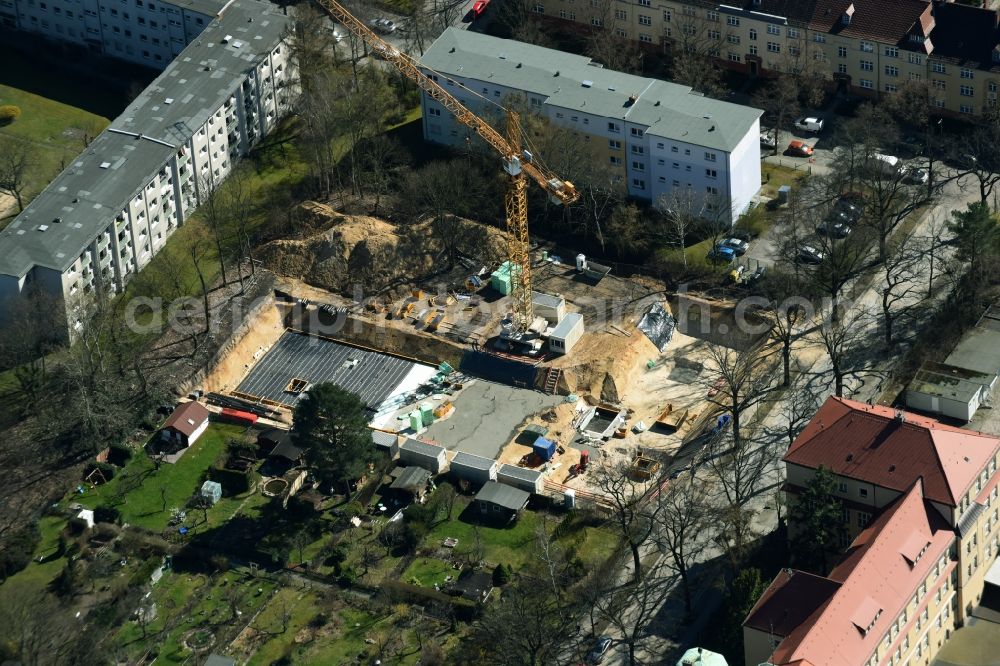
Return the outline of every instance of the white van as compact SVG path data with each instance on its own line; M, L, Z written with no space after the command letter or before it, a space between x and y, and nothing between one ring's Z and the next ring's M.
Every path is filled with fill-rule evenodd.
M901 160L897 157L885 154L874 153L869 161L869 166L874 170L879 171L885 175L893 176L899 173L902 165Z

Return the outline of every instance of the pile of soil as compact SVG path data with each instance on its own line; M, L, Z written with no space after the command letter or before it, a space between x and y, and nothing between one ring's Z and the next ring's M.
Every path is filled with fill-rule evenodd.
M561 357L551 365L562 370L559 387L560 392L598 396L602 402L619 403L624 400L638 373L644 370L646 362L659 357L660 353L643 333L632 325L622 325L622 330L631 334L629 335L610 330L585 333L569 355Z
M505 252L504 235L501 230L461 219L444 222L426 221L411 225L396 225L374 217L338 214L327 207L317 207L313 202L305 202L315 225L319 215L328 214L328 224L321 231L301 240L278 240L270 242L259 249L258 256L267 268L278 275L300 279L311 285L337 293L350 294L358 284L368 294L380 292L402 282L409 282L430 276L444 268L448 251L454 249L488 263L501 260Z

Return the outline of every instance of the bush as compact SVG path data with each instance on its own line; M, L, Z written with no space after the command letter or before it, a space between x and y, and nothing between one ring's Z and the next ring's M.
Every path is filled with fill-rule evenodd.
M6 124L11 123L18 119L21 115L21 110L18 106L12 105L4 105L0 107L0 124Z
M20 529L6 538L5 548L0 551L0 581L25 568L30 561L35 550L41 540L41 535L37 525L33 523Z
M121 519L120 511L117 508L109 506L100 505L94 508L94 520L98 523L106 523L119 524Z
M497 565L492 574L493 584L498 587L505 585L510 581L513 572L511 565L505 565L501 563Z
M98 485L101 483L100 476L103 476L105 482L109 481L115 477L116 469L112 464L93 461L95 462L90 463L86 469L84 476L85 479L91 477L91 475L95 470L99 470L101 474L99 475L94 475L91 481Z
M413 521L407 521L403 531L403 545L408 552L414 552L423 541L429 531L428 527L425 523Z
M119 466L123 466L132 458L132 451L126 444L118 442L110 445L109 449L108 460L109 463Z

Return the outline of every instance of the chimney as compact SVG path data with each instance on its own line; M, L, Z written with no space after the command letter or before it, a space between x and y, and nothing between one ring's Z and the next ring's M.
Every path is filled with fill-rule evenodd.
M901 423L905 422L905 418L904 413L900 408L895 410L894 418L896 421Z

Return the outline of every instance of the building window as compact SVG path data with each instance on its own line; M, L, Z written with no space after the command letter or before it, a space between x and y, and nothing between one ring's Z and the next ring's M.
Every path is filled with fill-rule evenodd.
M942 74L946 73L946 68L944 64L939 62L932 62L932 71L936 73L940 73Z
M843 46L839 46L838 49L838 57L844 58L847 57L848 50L847 47Z
M757 30L753 28L749 28L749 38L752 42L757 40Z
M611 156L609 159L610 163L615 166L620 166L621 164L621 158L616 156Z
M621 141L615 140L611 139L613 140L609 140L609 148L613 150L621 150L622 146Z
M627 14L626 10L616 9L615 13L616 19L621 20L627 20Z
M858 489L858 491L859 497L866 498L868 497L868 489L863 487L862 487ZM869 85L869 89L871 87L871 83L872 82L868 81ZM866 80L862 79L863 83ZM862 87L864 87L863 84Z
M839 63L837 67L838 67L838 73L841 74L847 74L847 65L843 63Z
M736 35L730 34L727 37L727 41L732 44L740 44L740 36Z
M642 179L633 179L632 182L633 187L639 190L645 190L645 181Z
M963 79L973 79L973 70L966 68L960 68L960 77Z
M915 73L911 72L909 75L909 79L912 81L920 81L922 77L919 73Z
M533 8L534 13L544 14L545 10L544 5L536 3Z
M815 33L813 37L813 41L817 43L826 43L826 39L825 35L819 33Z
M779 26L772 24L767 24L767 33L774 35L780 35L780 30Z
M671 147L671 151L672 153L676 153L679 151L678 146L674 145L672 146Z
M715 169L706 169L705 174L707 178L712 179L716 179L717 177L717 170Z
M767 48L768 52L776 53L780 53L780 44L773 42L767 42Z
M965 114L972 114L973 110L972 106L963 104L964 105L960 105L960 113Z
M939 79L933 79L933 84L934 88L941 90L946 90L946 81Z
M727 25L737 27L740 25L740 21L739 17L733 16L729 15L731 16L727 16Z
M634 128L631 128L631 135L635 137L642 137L644 133L645 132L641 129L637 128L632 127Z
M669 10L664 10L663 13L663 21L668 23L671 22L671 11Z
M859 46L861 51L870 53L874 52L874 45L870 42L862 40Z
M887 83L884 87L884 91L888 93L892 93L897 92L898 89L896 85Z
M717 23L720 19L718 12L713 10L709 10L706 15L708 21Z
M893 77L898 77L899 71L898 67L886 65L884 69L886 76Z
M618 125L617 124L613 122L609 122L608 125L608 131L612 133L619 133L620 130Z
M862 512L858 511L857 514L857 523L859 528L864 528L868 526L871 522L872 514L866 512Z
M639 161L633 161L632 164L632 168L635 170L640 171L644 171L645 169L645 164Z
M874 89L873 81L866 79L860 79L859 84L861 88L866 89Z
M595 18L591 18L591 24L596 27L600 27L604 24L603 23L602 19L594 17Z
M797 28L788 27L787 30L787 35L789 38L796 39L799 37L799 32Z
M859 64L861 71L866 71L870 72L874 70L874 65L873 61L861 60Z
M718 40L721 39L721 33L717 30L710 30L708 33L709 38L714 40Z
M969 85L960 85L960 96L970 97L974 95L974 90L973 86Z
M730 61L739 63L740 61L741 63L741 55L737 53L732 52L728 52L728 57Z
M910 53L908 56L908 61L910 64L921 65L922 63L922 57L917 54Z
M639 25L647 26L651 26L652 20L650 16L640 14L638 17L638 21Z
M899 54L898 48L893 46L887 46L884 50L885 57L898 58Z

